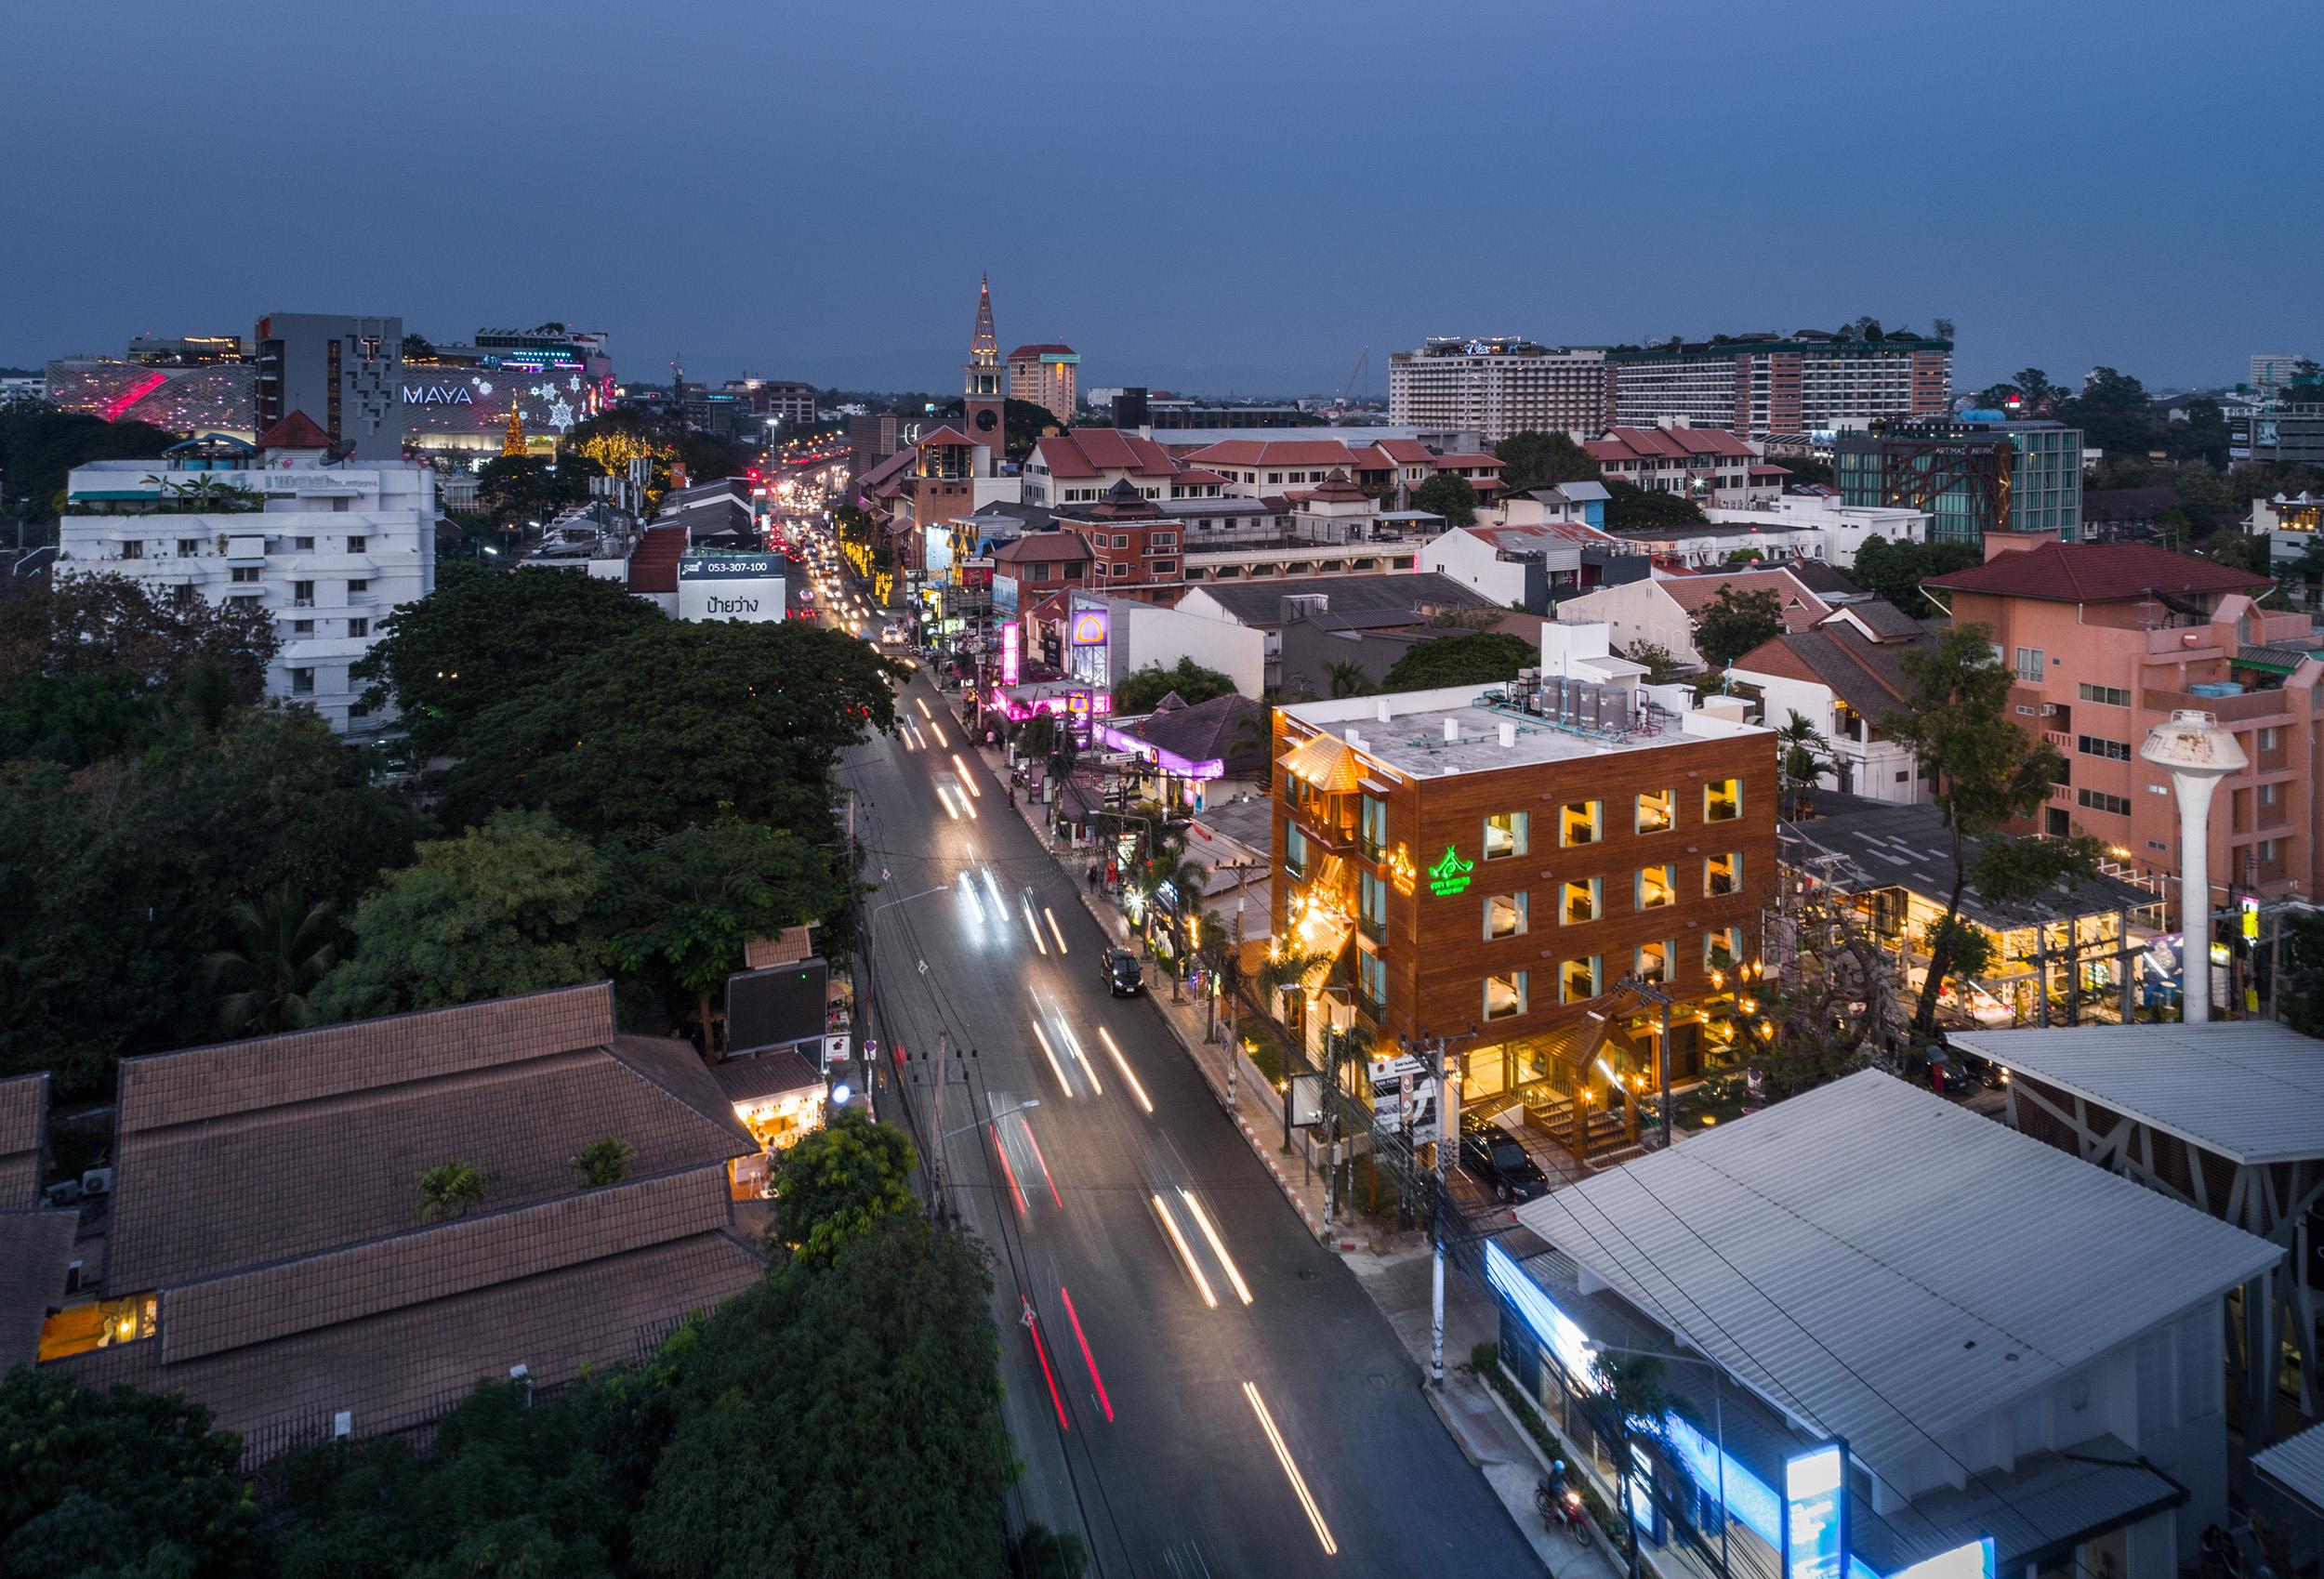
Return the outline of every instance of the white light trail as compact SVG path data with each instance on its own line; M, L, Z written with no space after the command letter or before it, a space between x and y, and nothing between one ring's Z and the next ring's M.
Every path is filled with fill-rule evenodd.
M938 746L948 746L948 742L940 725L935 722L931 718L928 727L929 732L934 736Z
M1039 1023L1037 1007L1034 1029L1042 1049L1065 1096L1070 1099L1076 1095L1072 1084L1067 1077L1052 1046Z
M935 788L949 818L955 821L959 820L959 812L955 808L946 787L939 783Z
M958 796L959 803L971 820L978 820L979 814L971 797L965 791Z
M1106 1030L1101 1026L1098 1030L1098 1035L1130 1087L1136 1099L1146 1113L1150 1115L1154 1112L1153 1105L1125 1058Z
M1153 1206L1182 1260L1207 1307L1216 1309L1217 1299L1192 1254L1191 1249L1160 1195L1156 1193L1151 1197Z
M1060 928L1050 907L1043 906L1043 915L1048 920L1051 932L1055 939L1059 954L1063 955L1069 952Z
M960 888L977 922L981 923L985 919L983 907L977 897L975 885L972 879L960 884Z
M981 796L981 788L975 785L971 775L958 755L955 752L950 758L962 783L972 796Z
M1061 1014L1059 1020L1060 1031L1069 1052L1089 1077L1096 1095L1103 1096L1103 1087L1093 1065L1089 1059L1070 1023Z
M929 718L932 720L932 717L924 699L916 696L913 700L924 718Z
M1005 904L998 889L997 881L990 868L987 866L981 869L984 880L990 894L995 911L998 913L1005 910Z
M1021 900L1021 912L1038 951L1043 956L1047 956L1049 951L1038 924L1032 914L1029 902Z
M1220 1235L1196 1198L1185 1187L1180 1187L1179 1191L1202 1233L1224 1268L1241 1300L1247 1306L1253 1302L1253 1297L1235 1263L1229 1256Z
M1243 1390L1301 1503L1326 1554L1336 1555L1338 1548L1314 1500L1288 1453L1283 1439L1257 1389L1251 1382L1244 1381Z

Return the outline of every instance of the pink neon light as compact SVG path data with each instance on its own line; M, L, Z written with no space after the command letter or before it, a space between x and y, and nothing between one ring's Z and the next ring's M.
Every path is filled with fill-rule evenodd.
M104 402L98 413L104 421L112 422L118 420L134 405L167 381L165 374L153 373L131 388Z

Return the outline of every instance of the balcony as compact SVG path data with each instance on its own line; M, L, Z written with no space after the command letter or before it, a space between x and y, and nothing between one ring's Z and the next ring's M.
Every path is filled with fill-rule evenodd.
M1384 941L1387 928L1385 920L1359 915L1357 922L1357 929L1363 937L1376 944Z
M2223 725L2292 717L2292 693L2283 691L2249 691L2236 695L2211 697L2184 691L2143 689L2139 692L2140 706L2153 712L2165 714L2180 710L2199 710L2214 715Z

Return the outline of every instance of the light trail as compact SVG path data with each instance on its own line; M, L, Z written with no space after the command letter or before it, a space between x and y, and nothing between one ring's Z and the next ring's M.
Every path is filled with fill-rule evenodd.
M1034 1027L1037 1037L1065 1096L1070 1099L1076 1094L1051 1045L1038 1020L1037 1010Z
M979 815L972 798L965 790L958 796L959 803L971 820L977 820Z
M981 788L975 785L968 770L957 754L953 753L950 758L963 783L972 796L981 796Z
M961 883L960 889L968 903L976 921L981 924L984 919L984 908L978 899L973 879Z
M1062 1210L1062 1199L1028 1121L1020 1118L1020 1122L1023 1132L1042 1171L1044 1182L1050 1191L1055 1204Z
M1039 925L1032 914L1029 902L1021 899L1021 913L1039 954L1045 957L1049 952L1047 943L1041 932Z
M934 735L938 745L948 747L948 742L940 725L931 718L928 726L929 732Z
M908 753L917 749L913 737L915 732L912 725L907 721L899 722L897 733Z
M959 820L959 813L955 808L946 787L940 783L934 786L948 817L955 821Z
M1056 942L1059 954L1063 955L1069 952L1060 928L1050 908L1044 905L1042 914L1047 919Z
M1015 1177L996 1125L988 1123L996 1149L1018 1206L1021 1217L1028 1215L1028 1206L1023 1191Z
M1105 1418L1110 1423L1114 1418L1113 1411L1088 1341L1079 1322L1068 1291L1061 1284L1061 1296L1075 1335L1083 1353Z
M1151 1116L1154 1111L1153 1104L1125 1058L1105 1029L1101 1026L1098 1030L1098 1035L1128 1083L1142 1111Z
M1060 1015L1060 1031L1068 1051L1089 1079L1096 1095L1103 1096L1103 1086L1095 1070L1072 1026Z
M1151 1197L1153 1206L1182 1260L1207 1307L1217 1309L1217 1298L1192 1254L1191 1249L1160 1195L1156 1193Z
M1005 904L998 889L997 880L988 865L980 869L988 891L990 895L996 914L1005 911Z
M1306 1514L1326 1555L1337 1555L1336 1543L1255 1386L1250 1381L1244 1381L1243 1390Z
M913 699L923 717L932 721L932 716L924 699L916 696Z
M1197 1199L1185 1187L1180 1187L1178 1192L1186 1204L1204 1236L1224 1268L1242 1302L1247 1306L1253 1304L1253 1297L1238 1270L1226 1250L1221 1238Z
M1070 1429L1038 1327L1037 1319L1028 1301L1025 1305L1024 1323L1032 1334L1044 1375L1050 1392L1062 1432Z

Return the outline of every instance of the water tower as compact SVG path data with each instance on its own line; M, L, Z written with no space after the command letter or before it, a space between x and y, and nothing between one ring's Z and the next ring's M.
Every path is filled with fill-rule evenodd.
M2178 809L2182 869L2183 1021L2202 1024L2211 1019L2212 985L2208 817L2218 780L2246 769L2249 760L2230 731L2220 725L2212 713L2182 709L2150 730L2140 750L2141 757L2171 772Z

